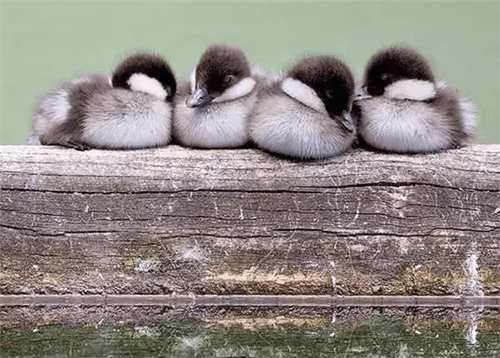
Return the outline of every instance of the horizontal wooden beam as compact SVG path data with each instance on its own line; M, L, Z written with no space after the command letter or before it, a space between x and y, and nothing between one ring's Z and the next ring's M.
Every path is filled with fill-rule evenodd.
M494 296L500 295L500 145L478 145L472 147L425 155L397 155L358 150L327 160L301 162L276 157L254 149L224 150L195 150L172 146L164 148L128 151L91 150L83 152L55 147L18 146L0 146L0 216L0 295L273 295Z
M443 307L462 309L467 308L480 307L487 308L500 307L500 296L404 296L339 296L317 295L217 295L0 295L0 306L37 306L45 305L68 306L166 306L174 308L187 306L192 307L278 307L313 307L317 308L326 307Z

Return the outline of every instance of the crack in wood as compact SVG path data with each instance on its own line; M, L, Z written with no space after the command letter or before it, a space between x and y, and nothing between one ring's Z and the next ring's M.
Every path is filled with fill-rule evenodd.
M417 182L366 182L368 183L324 186L293 186L289 189L280 189L272 188L268 190L256 189L241 189L219 188L206 189L198 188L175 190L168 189L160 190L144 190L138 189L122 191L118 190L108 191L103 191L76 190L78 191L30 188L22 188L2 187L3 191L24 192L33 192L50 193L73 194L102 195L125 194L131 195L140 194L154 195L167 193L178 194L195 192L200 193L206 192L211 193L216 193L220 192L227 193L259 193L266 194L271 193L282 194L286 193L301 194L317 194L319 190L299 190L304 188L325 189L345 189L349 188L356 189L368 187L368 188L379 187L383 188L416 187L430 187L440 189L448 189L456 191L485 192L500 193L500 189L489 189L446 186L433 183ZM102 178L125 178L122 176L114 177L99 177ZM227 178L221 178L217 180L223 181L228 180ZM145 178L137 177L133 177L138 180L142 180ZM89 176L89 178L95 178L98 176ZM154 182L154 179L149 178L147 179ZM159 181L164 181L164 179L156 179ZM64 177L68 177L68 175L60 175ZM35 175L39 177L44 175ZM77 177L75 174L71 176Z
M273 157L255 150L217 150L197 151L173 146L143 151L93 151L82 153L58 148L0 146L1 164L0 293L38 293L179 294L292 294L400 295L425 294L444 295L475 289L478 283L488 297L500 295L500 214L500 145L483 145L440 153L414 156L376 153L358 150L327 160L302 162ZM470 258L472 245L477 252L477 282L469 282L466 260Z

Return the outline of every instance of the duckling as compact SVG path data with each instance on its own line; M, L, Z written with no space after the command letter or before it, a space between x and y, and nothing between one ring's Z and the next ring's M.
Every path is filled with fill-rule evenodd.
M330 157L346 151L351 145L355 138L355 127L350 114L353 101L355 85L353 75L348 67L337 58L327 55L322 55L302 59L287 74L280 79L270 82L259 91L258 102L250 120L249 131L252 141L261 148L282 155L304 159L313 159Z
M41 144L66 146L81 150L93 148L126 149L161 146L169 143L171 138L172 100L176 90L176 80L168 64L160 57L148 54L136 54L122 61L115 69L111 75L103 74L93 74L61 84L55 91L44 94L33 112L31 143L36 136Z
M240 48L231 44L220 43L209 45L191 74L189 79L180 84L178 95L175 102L173 125L174 137L176 141L185 146L203 148L231 148L245 145L248 141L247 124L248 116L255 103L258 76L253 73L247 56Z
M436 82L434 73L429 61L425 56L413 49L405 46L394 46L379 51L368 61L361 88L357 92L353 113L356 117L360 141L374 148L386 151L404 153L418 153L433 152L474 143L476 135L476 114L472 101L460 96L458 91L449 87L443 82Z

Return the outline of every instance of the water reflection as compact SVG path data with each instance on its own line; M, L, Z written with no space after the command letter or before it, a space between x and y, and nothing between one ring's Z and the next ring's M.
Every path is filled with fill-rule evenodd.
M0 331L0 357L35 357L72 356L91 357L95 356L124 357L333 357L500 357L500 308L483 306L466 308L418 307L340 307L333 308L289 307L236 307L223 309L191 307L190 314L194 320L168 319L158 324L145 324L133 319L138 317L136 310L120 307L110 311L101 325L67 326L53 325L21 330ZM109 326L110 318L119 316L121 324ZM50 312L56 317L58 308L52 307ZM180 311L172 310L169 315L179 315Z
M478 322L476 321L471 321L473 322L469 322L467 329L467 339L470 345L474 345L477 341L476 336L477 336L477 332Z

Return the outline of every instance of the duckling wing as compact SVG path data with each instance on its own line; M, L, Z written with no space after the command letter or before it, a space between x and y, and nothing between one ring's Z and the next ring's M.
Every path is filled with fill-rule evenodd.
M119 88L115 88L94 93L83 106L80 114L83 128L82 138L93 147L119 149L155 147L169 144L171 137L172 108L169 102L163 101L152 95L141 92L136 92Z
M270 91L259 102L250 120L249 127L250 138L258 147L272 152L296 158L322 158L336 155L348 149L354 139L354 133L345 133L337 122L326 115L314 110L283 93L273 94L272 86Z
M461 96L458 90L447 86L443 81L437 84L437 95L432 104L443 116L447 120L449 129L450 141L453 146L461 146L475 143L476 138L477 124L477 114L473 102L467 98Z

